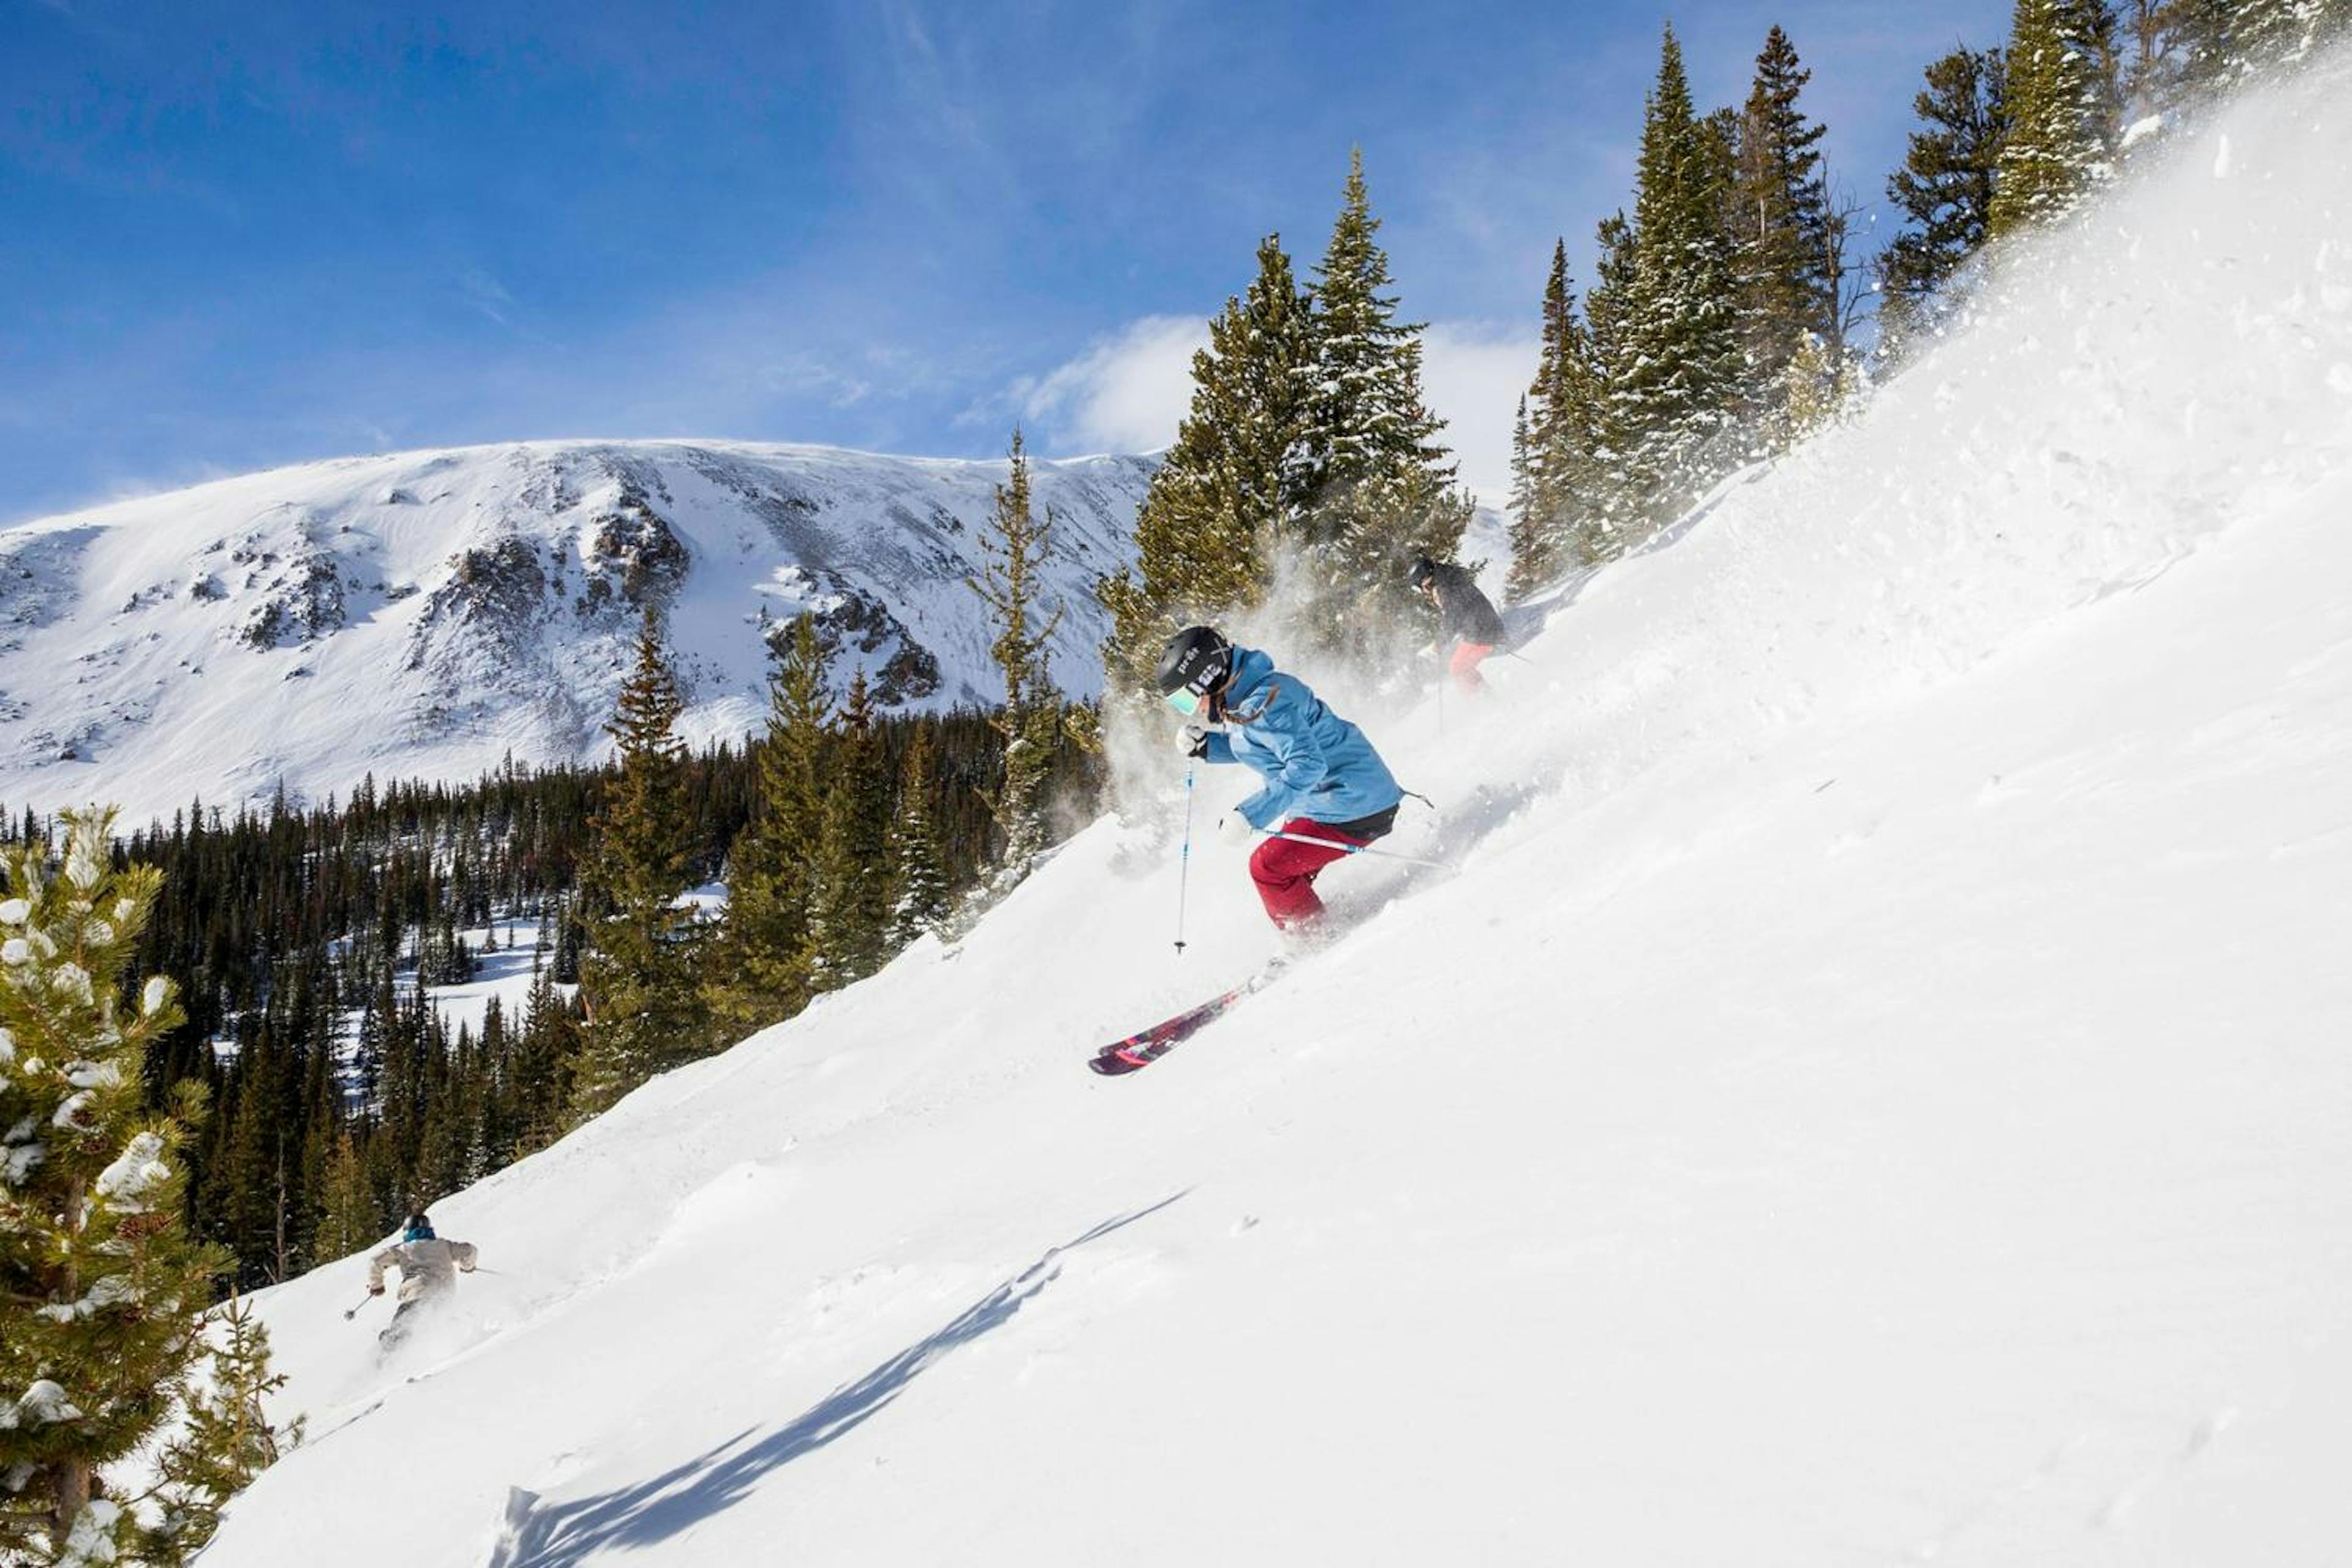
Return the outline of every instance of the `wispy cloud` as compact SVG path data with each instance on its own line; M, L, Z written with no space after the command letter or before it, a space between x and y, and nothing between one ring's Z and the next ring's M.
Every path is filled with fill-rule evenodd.
M1193 353L1206 343L1207 331L1203 317L1146 316L1091 342L1081 353L1041 375L1016 380L1002 397L968 413L959 423L970 423L1007 404L1024 421L1044 428L1055 450L1140 452L1156 449L1172 441L1192 395L1191 363Z
M950 36L949 48L942 49L917 4L891 4L879 8L877 14L885 24L890 60L897 71L901 103L945 143L992 160L996 154L983 123L983 95L978 90L971 59Z
M866 400L877 390L872 378L846 372L814 354L795 353L767 365L759 378L767 388L783 395L821 398L829 406L837 409L852 407ZM889 356L876 353L867 357L878 362Z
M479 268L469 268L463 271L453 280L459 292L470 306L485 317L501 327L511 327L509 311L514 303L513 296L496 278Z

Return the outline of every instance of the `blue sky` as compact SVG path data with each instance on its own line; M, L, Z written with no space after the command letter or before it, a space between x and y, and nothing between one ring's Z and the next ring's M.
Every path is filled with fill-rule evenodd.
M1566 234L1580 282L1595 221L1626 201L1643 100L1671 16L1703 104L1741 100L1766 28L1782 24L1814 73L1807 105L1827 125L1834 180L1874 205L1899 153L1922 68L1953 45L1999 42L2011 0L1723 0L1536 5L1139 4L477 4L444 16L340 4L0 0L0 520L312 457L527 437L691 436L822 442L943 456L998 453L1016 419L1046 453L1151 447L1171 436L1200 321L1248 280L1258 236L1278 228L1303 268L1322 250L1351 145L1360 143L1407 312L1429 321L1432 399L1455 423L1468 478L1493 488L1517 384L1532 370L1533 318L1553 236Z

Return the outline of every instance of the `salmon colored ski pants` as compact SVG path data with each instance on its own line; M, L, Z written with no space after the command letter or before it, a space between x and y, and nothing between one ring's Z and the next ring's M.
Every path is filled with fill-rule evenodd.
M1330 825L1299 816L1282 824L1280 832L1324 840L1324 845L1303 843L1295 838L1267 837L1255 848L1250 859L1251 874L1268 914L1277 926L1288 930L1320 918L1325 909L1312 884L1320 869L1349 853L1348 846L1361 846L1371 841L1345 834Z
M1486 684L1476 668L1493 650L1493 645L1465 642L1457 645L1452 656L1449 668L1454 679L1465 693L1475 695L1484 690Z

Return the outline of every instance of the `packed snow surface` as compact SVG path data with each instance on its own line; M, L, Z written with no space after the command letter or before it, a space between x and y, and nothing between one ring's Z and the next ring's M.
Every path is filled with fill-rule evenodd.
M800 613L816 616L841 689L862 668L885 707L939 708L1001 695L985 605L968 586L1008 463L895 458L819 447L727 443L567 441L427 451L307 464L0 529L0 800L47 811L98 799L124 805L132 823L189 805L347 795L364 776L470 780L511 758L526 766L596 759L646 608L657 607L688 705L681 726L696 743L739 737L764 722L771 645ZM1042 596L1066 612L1051 646L1055 673L1068 689L1090 695L1106 624L1090 594L1095 578L1130 561L1133 515L1156 464L1145 458L1033 460L1034 511L1053 521Z
M1164 824L1102 822L1080 835L955 952L922 943L880 976L640 1093L562 1144L436 1206L443 1234L479 1244L485 1267L436 1331L378 1366L356 1258L321 1268L262 1302L311 1439L236 1503L211 1564L901 1563L2328 1564L2352 1538L2352 89L2339 70L2249 102L2067 232L2011 259L1979 312L1859 420L1727 494L1674 542L1595 578L1476 708L1352 709L1437 814L1409 816L1391 847L1453 858L1454 874L1356 859L1324 879L1350 931L1141 1075L1107 1081L1083 1070L1092 1047L1249 973L1273 945L1235 858L1193 855L1187 954L1174 957L1178 862ZM1245 787L1213 773L1205 806Z

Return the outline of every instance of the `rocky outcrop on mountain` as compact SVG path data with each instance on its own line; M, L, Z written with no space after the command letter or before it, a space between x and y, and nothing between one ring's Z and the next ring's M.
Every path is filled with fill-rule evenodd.
M446 578L425 595L412 628L405 668L425 669L436 649L482 649L510 659L546 612L550 580L532 542L512 536L460 551L451 558Z
M267 574L259 588L260 598L248 614L238 636L248 647L262 649L301 644L340 629L346 622L344 583L335 556L313 548L282 562L274 552L256 556L247 586Z
M869 692L874 701L885 707L903 706L932 696L940 687L942 673L938 657L923 647L879 598L850 584L836 573L803 570L812 587L810 614L819 645L832 663L840 663L845 653L869 674ZM781 659L788 651L793 622L769 620L762 632L773 657Z
M692 554L642 493L625 486L619 501L588 521L583 555L588 578L583 596L586 611L602 610L616 601L632 613L666 606L691 567Z

